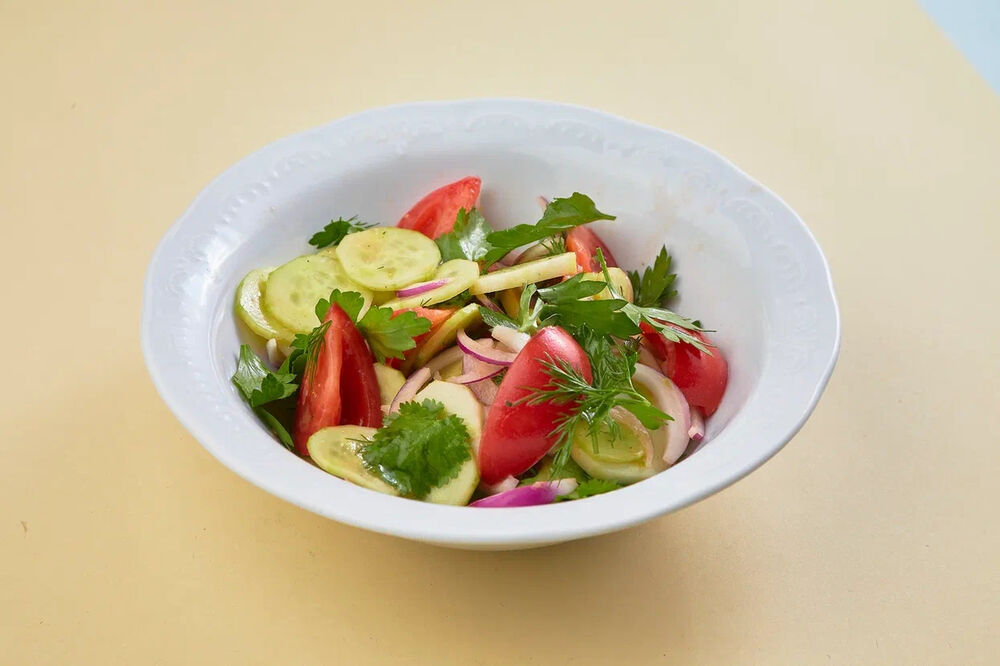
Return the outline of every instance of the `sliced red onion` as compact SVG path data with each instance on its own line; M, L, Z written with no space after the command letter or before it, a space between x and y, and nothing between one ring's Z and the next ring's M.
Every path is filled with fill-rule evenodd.
M396 291L396 297L406 297L419 295L446 285L451 281L451 278L444 278L426 282L417 283Z
M576 479L559 479L561 480L540 482L525 486L513 488L479 500L468 505L483 508L503 508L520 507L550 504L558 497L572 492L578 485Z
M486 406L492 405L499 391L499 386L490 378L485 380L467 385L481 403Z
M460 348L456 346L452 346L446 350L441 352L429 361L424 367L428 368L432 374L439 372L448 366L462 359L464 354Z
M498 312L503 312L502 309L485 294L477 294L476 298L479 303L485 307Z
M452 383L466 384L466 385L488 380L503 370L504 366L488 363L470 355L463 355L462 366L462 374L449 379ZM492 339L488 342L492 343Z
M482 361L495 365L507 366L511 364L516 356L516 354L491 348L482 342L474 340L467 335L463 329L458 332L457 337L457 344L464 352Z
M543 244L538 243L528 247L517 255L512 264L520 264L535 260L540 259L548 255L549 251Z
M482 485L481 488L487 495L495 495L516 488L519 482L517 478L513 476L508 476L503 480L493 485Z
M688 432L691 425L690 409L686 400L682 393L671 380L648 366L637 364L635 368L634 379L640 382L652 395L652 402L657 408L671 416L673 420L666 423L656 430L650 433L663 449L662 459L667 463L672 465L683 455L689 440Z
M518 352L525 346L531 337L525 333L521 332L509 327L501 326L497 326L490 331L493 338L513 351Z
M549 204L549 200L544 196L539 196L537 199L538 202L543 209L547 208Z
M705 422L700 410L697 408L692 408L690 411L691 423L688 433L690 438L695 442L699 442L704 438L705 432Z
M650 367L658 371L660 370L660 365L651 351L644 345L639 344L638 359L639 363Z
M389 415L399 410L399 405L405 402L412 400L424 385L431 379L432 372L426 365L412 374L398 391L391 404L388 411Z

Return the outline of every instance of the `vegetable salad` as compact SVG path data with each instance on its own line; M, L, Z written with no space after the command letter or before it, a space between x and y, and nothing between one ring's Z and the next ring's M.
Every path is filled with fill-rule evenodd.
M720 405L728 379L727 361L699 323L669 310L676 279L666 247L641 271L620 268L611 250L587 224L614 218L581 193L542 201L543 211L538 222L495 231L478 208L481 180L470 176L429 193L393 227L378 226L353 218L333 220L308 240L315 250L277 267L251 270L236 289L236 313L249 330L263 341L263 356L242 344L233 383L253 411L284 446L333 475L378 492L431 502L484 508L526 506L585 498L645 479L680 461L691 442L704 438L706 420Z

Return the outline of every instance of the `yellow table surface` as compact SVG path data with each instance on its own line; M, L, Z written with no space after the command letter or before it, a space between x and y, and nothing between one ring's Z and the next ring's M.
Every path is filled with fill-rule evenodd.
M0 2L0 188L3 380L0 385L0 662L7 664L304 664L995 663L1000 651L1000 422L1000 313L997 283L1000 235L1000 100L913 2L599 2L405 2L313 3ZM141 279L156 241L212 176L268 141L365 108L404 100L518 95L576 102L674 130L720 151L783 196L811 226L831 261L843 315L843 351L831 384L809 423L780 455L737 485L688 509L622 533L529 552L462 552L415 544L336 524L272 497L223 468L189 436L157 397L144 367L138 343Z

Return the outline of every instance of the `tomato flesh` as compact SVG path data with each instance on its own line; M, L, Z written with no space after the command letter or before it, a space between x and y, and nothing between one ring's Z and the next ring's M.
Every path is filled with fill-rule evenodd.
M404 359L390 358L385 360L385 364L396 369L398 369L417 352L422 343L434 334L440 327L456 310L455 308L434 308L417 307L411 308L400 309L393 314L393 318L403 312L411 311L415 312L417 316L427 318L431 323L431 328L425 333L415 337L414 339L416 346L404 352Z
M716 411L724 395L728 380L728 364L720 349L712 344L705 334L695 331L686 331L711 347L711 356L686 343L669 341L651 325L643 321L641 326L646 344L660 363L662 371L681 391L691 406L701 409L705 416L709 416Z
M584 350L564 329L552 326L544 328L537 332L520 352L508 370L486 419L478 453L478 459L482 481L487 484L494 484L509 476L523 473L540 460L552 448L558 437L553 431L555 422L574 408L573 404L557 404L550 402L535 404L517 403L534 393L532 389L551 387L551 379L543 364L564 361L580 372L588 382L592 381L590 362Z
M470 176L444 186L428 194L413 206L398 222L398 227L417 231L433 239L452 231L460 208L471 209L476 206L481 188L481 178Z
M586 226L573 227L567 234L566 241L567 250L575 252L578 266L582 272L599 272L601 267L595 256L597 249L601 248L607 267L614 267L618 266L611 251L598 235Z
M300 387L293 431L293 440L299 454L308 458L307 442L310 436L322 428L344 424L380 427L382 422L381 400L371 352L362 336L348 315L335 303L329 310L323 322L330 322L313 363L307 362Z

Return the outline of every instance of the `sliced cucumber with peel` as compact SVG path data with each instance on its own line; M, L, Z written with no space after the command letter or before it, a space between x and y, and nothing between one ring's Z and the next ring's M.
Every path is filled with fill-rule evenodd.
M398 370L380 363L375 363L374 368L380 392L381 405L390 405L398 392L405 382L405 376Z
M654 456L647 466L645 449L640 438L650 438L649 433L635 417L620 419L613 415L619 427L617 433L613 433L606 426L600 429L596 437L596 444L585 425L580 425L574 433L571 457L582 469L595 478L630 483L647 478L664 468Z
M351 280L338 260L327 252L295 258L271 272L264 287L263 296L264 312L294 333L308 334L320 323L314 311L319 299L328 298L333 290L354 291L360 294L364 300L364 305L359 316L364 314L372 303L372 292Z
M363 445L358 440L369 440L374 436L376 429L362 426L346 425L323 428L312 435L307 442L308 452L313 461L323 470L333 475L363 487L390 495L398 495L397 490L366 469L359 452Z
M417 402L429 399L439 401L444 407L446 411L461 418L469 431L471 448L471 458L464 462L457 475L444 485L433 489L424 499L429 502L441 504L466 505L479 483L480 476L476 460L483 424L482 406L468 387L443 381L432 381L413 398Z
M439 287L417 295L394 299L383 304L396 310L407 308L423 307L441 303L457 296L472 286L480 275L479 263L463 259L456 259L443 263L428 281L446 280L447 282Z
M630 303L634 301L633 287L627 273L619 267L608 267L608 274L611 284L622 297ZM607 282L603 272L595 272L591 273L584 273L582 279L594 281ZM610 300L613 296L608 288L589 298L595 300Z
M336 248L336 255L353 280L372 290L383 291L396 290L412 284L430 279L437 269L441 258L439 249L435 242L419 232L391 227L376 227L346 236Z
M238 286L236 292L235 310L237 315L252 332L265 340L276 339L281 345L288 345L294 339L294 334L271 320L263 311L262 298L267 278L273 269L252 269L243 279Z
M568 252L505 268L480 276L470 289L470 293L475 294L489 293L517 287L522 287L528 284L577 273L576 254Z
M479 303L471 303L451 314L434 333L421 344L414 355L404 362L402 370L407 374L416 368L422 367L442 350L454 344L459 330L470 327L480 321Z

